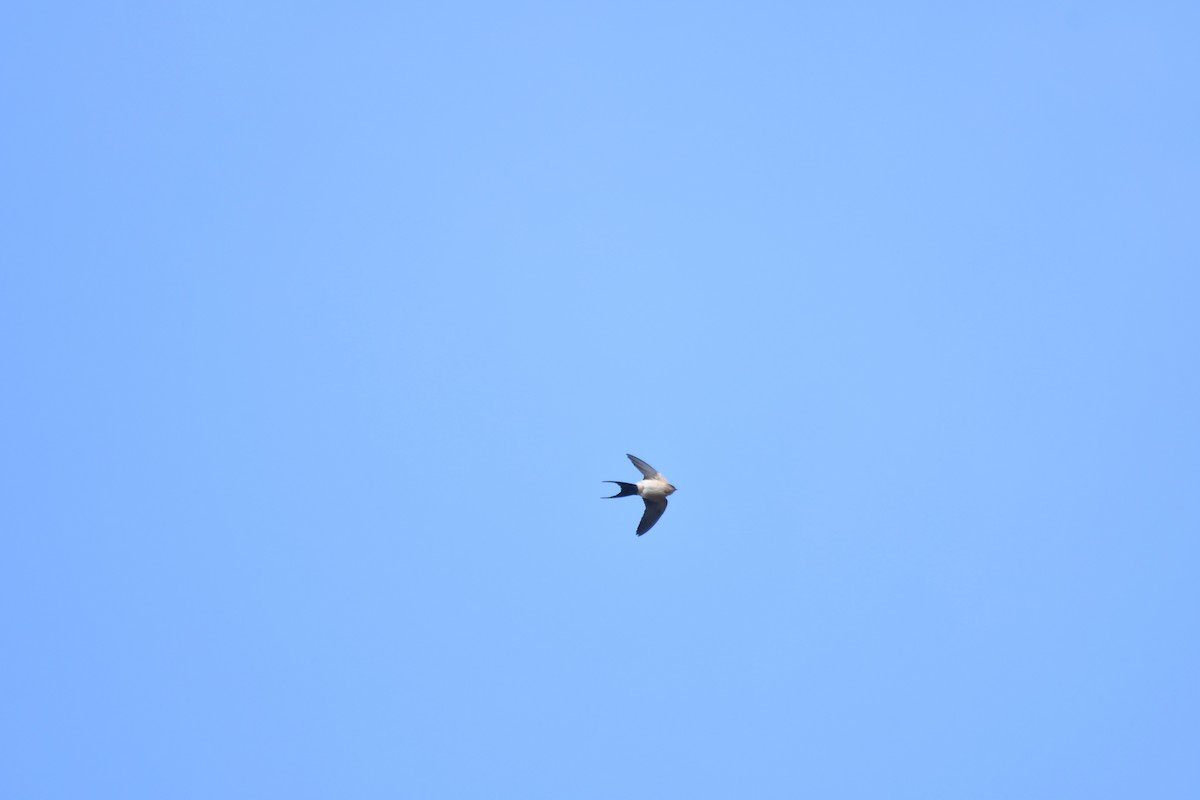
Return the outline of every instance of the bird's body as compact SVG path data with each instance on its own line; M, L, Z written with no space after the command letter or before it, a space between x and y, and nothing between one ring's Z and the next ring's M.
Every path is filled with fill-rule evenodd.
M676 488L668 482L664 476L644 461L630 454L626 455L645 477L635 484L617 481L604 481L616 484L620 487L620 492L606 499L637 495L642 498L645 504L645 511L636 532L640 537L655 524L665 511L667 506L667 497L675 492Z
M664 499L675 491L674 487L660 480L644 480L637 483L638 494L645 499L655 499L662 498Z

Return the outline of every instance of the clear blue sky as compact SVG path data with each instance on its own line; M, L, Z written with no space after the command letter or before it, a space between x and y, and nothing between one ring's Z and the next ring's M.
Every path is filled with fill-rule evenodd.
M1200 11L1194 3L526 3L16 3L2 13L0 308L0 503L3 630L0 795L13 798L1198 798L1200 785ZM646 458L680 488L656 528L637 539L638 500L603 501L605 479L636 478L625 452Z

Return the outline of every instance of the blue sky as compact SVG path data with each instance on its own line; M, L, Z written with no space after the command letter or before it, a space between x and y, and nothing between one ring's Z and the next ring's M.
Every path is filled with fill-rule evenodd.
M481 797L1190 798L1200 795L1200 507L1200 274L1200 57L1197 6L1188 3L570 4L16 3L2 13L0 356L5 378L0 446L3 633L0 795L20 798ZM637 539L638 501L602 501L603 480L636 478L625 452L648 459L680 488L657 527Z

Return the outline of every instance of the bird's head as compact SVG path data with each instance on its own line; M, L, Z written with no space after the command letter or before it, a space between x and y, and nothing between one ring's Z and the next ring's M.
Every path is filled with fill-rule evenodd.
M668 494L674 493L676 491L676 487L674 485L667 483L668 489Z

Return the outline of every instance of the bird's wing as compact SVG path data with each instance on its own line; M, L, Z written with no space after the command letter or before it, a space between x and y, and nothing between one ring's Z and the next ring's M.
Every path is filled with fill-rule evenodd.
M667 507L667 500L665 497L660 499L645 499L645 511L637 529L637 535L640 536L646 533L655 524L665 511Z
M655 479L666 480L654 468L644 461L633 455L627 453L627 456L639 471L643 474L646 479Z

